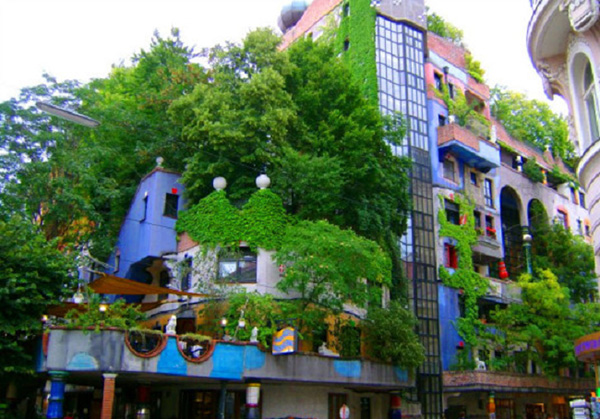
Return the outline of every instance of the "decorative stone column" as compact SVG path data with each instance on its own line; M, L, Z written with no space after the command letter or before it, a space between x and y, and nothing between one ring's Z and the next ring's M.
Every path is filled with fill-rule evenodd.
M112 413L115 391L115 380L118 374L110 373L103 373L104 380L103 393L102 407L101 414L101 419L112 419Z
M260 397L260 383L256 382L252 382L247 384L246 393L246 415L245 419L260 419L259 401Z
M49 371L49 374L51 382L50 395L48 408L46 418L63 418L63 407L65 387L65 380L68 375L68 373L64 371Z

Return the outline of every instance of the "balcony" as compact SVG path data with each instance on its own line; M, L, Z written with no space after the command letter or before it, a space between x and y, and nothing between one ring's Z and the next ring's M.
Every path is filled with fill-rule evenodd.
M459 159L469 165L484 173L493 168L500 167L500 155L498 146L477 135L476 133L455 123L451 123L443 126L438 127L438 149L440 162L442 161L447 153L451 153Z
M485 296L487 300L492 300L496 301L500 303L512 303L521 301L521 288L511 281L502 280L495 278L488 278L489 282L488 289Z
M595 388L594 379L570 378L565 377L549 378L544 376L502 372L486 371L447 371L443 373L443 383L444 391L451 392L459 392L473 390L483 391L482 390L505 392L523 393L550 392L558 394L588 393L590 390Z
M39 355L38 368L39 372L52 370L69 372L72 379L76 381L96 380L106 371L118 373L120 379L159 382L169 382L175 376L192 380L223 380L242 381L247 378L271 380L292 381L299 383L319 383L360 388L375 387L381 389L407 388L414 385L414 381L405 370L386 364L360 359L345 359L314 354L297 353L282 355L275 355L253 343L213 341L207 342L198 355L187 351L181 336L165 334L159 341L149 347L131 339L125 331L116 329L104 330L98 332L55 328L48 331L43 350Z

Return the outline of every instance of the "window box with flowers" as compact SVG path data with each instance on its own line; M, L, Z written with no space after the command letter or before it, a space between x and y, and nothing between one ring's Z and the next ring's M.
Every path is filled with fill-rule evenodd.
M486 236L491 238L496 239L496 229L492 227L486 227Z

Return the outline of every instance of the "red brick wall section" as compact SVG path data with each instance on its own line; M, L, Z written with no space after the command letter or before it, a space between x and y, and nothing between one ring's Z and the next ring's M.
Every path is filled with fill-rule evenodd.
M552 379L543 376L487 371L447 371L443 373L443 386L455 389L462 387L483 386L493 388L526 388L532 391L534 389L587 390L593 386L593 379L580 379L560 377Z
M312 2L296 25L284 34L279 48L282 50L286 48L297 39L309 32L313 26L342 2L342 0L314 0Z
M101 415L101 419L112 419L112 412L115 393L115 381L117 374L103 374L104 380L103 398L102 405Z
M191 239L191 238L186 231L178 236L177 249L178 253L186 251L198 245L198 243Z
M456 140L468 146L477 151L479 151L479 139L471 132L467 129L463 128L456 124L449 124L447 125L438 127L438 145L442 145L447 142L454 140Z
M427 46L429 50L433 51L452 64L457 67L463 69L465 68L465 50L453 43L431 32L427 32Z

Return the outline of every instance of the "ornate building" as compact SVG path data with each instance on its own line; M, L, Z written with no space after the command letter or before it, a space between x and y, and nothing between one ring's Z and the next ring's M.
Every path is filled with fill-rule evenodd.
M580 157L577 173L583 187L588 193L588 201L591 220L591 231L594 238L597 270L600 265L598 254L600 246L600 208L597 203L600 196L600 141L600 127L598 71L600 63L600 4L595 0L531 0L532 13L527 36L528 48L531 59L542 80L547 96L552 99L556 95L560 96L567 102L569 113L569 135Z

